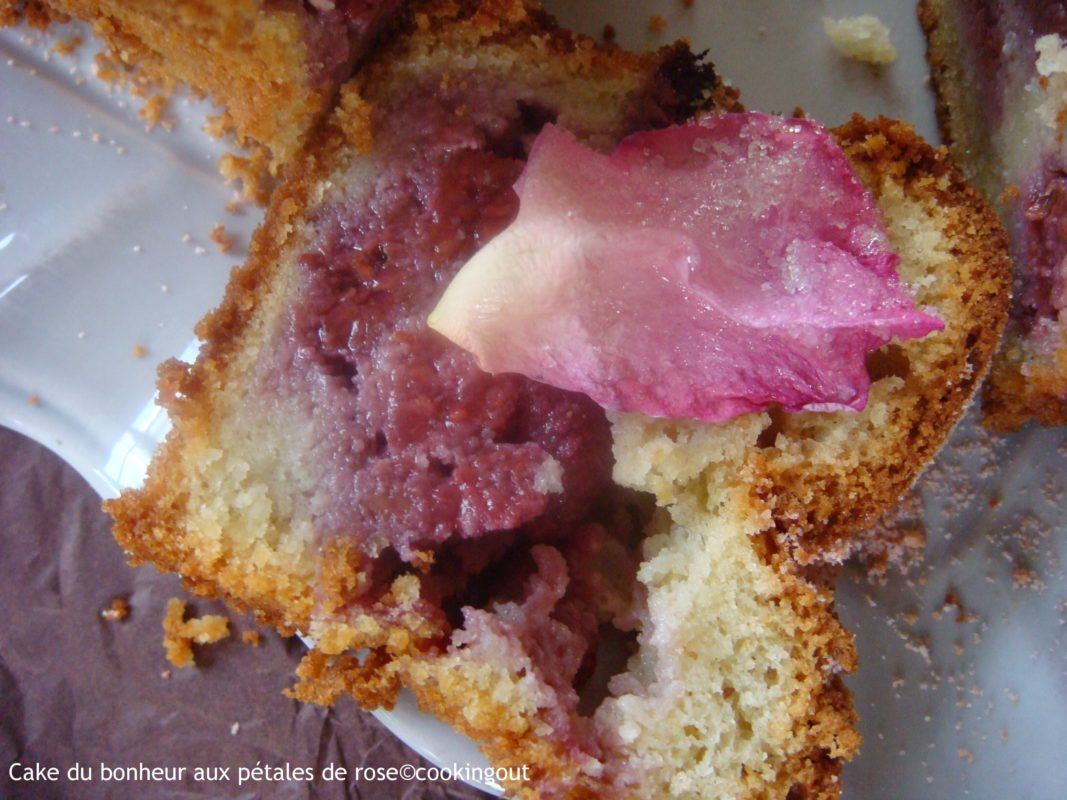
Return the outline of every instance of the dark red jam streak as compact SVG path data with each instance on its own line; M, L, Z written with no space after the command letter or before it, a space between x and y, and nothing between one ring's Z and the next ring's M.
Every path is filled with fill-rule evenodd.
M1067 173L1060 167L1045 167L1027 194L1027 203L1019 211L1024 217L1023 257L1016 260L1027 265L1026 270L1016 269L1014 292L1016 318L1024 324L1032 324L1040 319L1055 319L1064 305L1064 261L1067 257Z
M1050 153L1040 171L1020 186L1021 201L1015 208L1015 228L1022 233L1013 244L1015 262L1013 318L1025 331L1041 320L1054 319L1063 306L1064 278L1061 263L1067 253L1067 172L1058 155ZM1036 58L1035 41L1046 34L1058 34L1067 39L1067 2L1060 0L960 0L962 35L974 48L975 67L974 72L975 89L983 99L983 120L987 128L986 134L1003 124L1002 96L1012 70L1019 69L1031 75Z
M404 0L335 0L332 8L319 8L305 0L301 5L305 15L305 32L312 73L311 84L316 87L338 83L348 77L356 63L365 55L377 35L399 9Z
M317 519L321 538L350 537L371 557L392 550L402 562L418 561L420 551L482 538L556 541L582 524L611 480L610 430L602 410L583 396L559 391L515 375L493 376L479 371L472 357L428 329L424 321L451 277L478 246L506 226L517 212L517 199L511 187L522 168L522 113L513 101L501 111L471 112L470 108L500 109L492 96L472 97L468 86L461 99L433 89L407 99L407 110L385 115L378 153L384 166L368 199L328 206L316 217L317 239L299 261L303 274L302 298L290 314L291 367L311 385L317 417L330 427L320 442L322 475L330 502ZM551 470L553 458L562 468L563 492L547 492L537 473ZM484 560L467 546L452 555L466 563Z

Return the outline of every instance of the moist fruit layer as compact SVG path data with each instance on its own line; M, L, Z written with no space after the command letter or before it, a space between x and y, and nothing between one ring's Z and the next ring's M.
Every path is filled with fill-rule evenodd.
M311 71L311 85L316 88L333 86L347 78L356 62L367 52L378 32L400 8L405 0L304 0L301 4L306 11L305 26Z
M374 558L391 546L404 562L425 561L424 548L518 529L537 540L558 539L578 523L610 480L610 433L603 412L586 397L554 390L515 375L491 376L479 371L472 358L427 328L425 320L445 285L466 258L512 219L518 202L511 186L522 168L521 110L514 102L503 105L468 85L461 93L427 85L401 107L384 113L380 138L387 152L371 198L329 204L313 222L318 236L299 261L302 285L283 337L281 383L311 389L328 422L322 432L323 475L333 505L320 516L320 535L353 537Z

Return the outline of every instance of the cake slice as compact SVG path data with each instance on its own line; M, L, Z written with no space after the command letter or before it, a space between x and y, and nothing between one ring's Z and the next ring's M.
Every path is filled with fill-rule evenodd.
M27 15L35 24L47 23L48 18L69 16L89 24L115 60L166 91L181 82L213 100L225 113L240 146L265 146L271 170L275 172L296 154L314 126L332 106L340 85L400 11L402 0L184 0L179 3L157 0L0 0L0 25Z
M1067 143L1067 10L1062 3L1033 0L921 0L918 12L928 40L928 56L938 97L938 113L942 134L961 169L997 210L1009 232L1015 271L1013 309L1002 350L996 358L983 403L986 420L993 427L1010 431L1032 417L1047 426L1067 422L1067 329L1062 315L1067 302Z
M161 396L174 425L141 487L108 504L118 540L135 561L180 573L193 592L221 597L285 633L304 632L316 643L299 667L295 697L329 703L346 694L368 708L391 705L406 686L424 708L476 739L496 767L518 767L503 784L512 797L837 798L841 765L859 745L850 698L839 677L856 663L850 635L837 622L824 566L845 557L855 528L891 505L945 438L984 369L1006 313L1007 267L998 223L942 158L899 123L855 121L836 132L844 151L884 212L902 280L945 321L945 330L871 355L871 398L862 413L747 414L721 426L606 413L587 398L512 375L483 374L469 355L426 328L426 316L457 269L516 214L515 182L533 136L550 120L597 149L608 149L628 133L681 121L700 110L733 111L737 99L682 44L640 57L572 35L519 0L461 4L436 0L418 5L404 30L366 64L273 198L245 266L235 272L222 305L198 326L203 346L195 364L169 363L161 373Z

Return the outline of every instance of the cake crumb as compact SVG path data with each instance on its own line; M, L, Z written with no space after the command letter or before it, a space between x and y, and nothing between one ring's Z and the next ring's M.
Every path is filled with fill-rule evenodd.
M853 17L844 17L837 20L826 16L823 20L824 30L835 47L844 57L876 65L889 64L897 58L897 51L891 42L889 29L875 16L866 14Z
M139 359L144 358L147 353L147 350L145 346L140 344L136 344L132 349L131 353L134 358Z
M60 40L53 45L52 50L56 54L64 56L69 55L76 51L83 41L80 36L75 35L67 39Z
M210 235L211 240L216 244L220 253L228 253L234 248L234 239L227 231L223 223L218 223L213 228Z
M33 407L39 406L41 402L39 394L33 393L27 397L27 404Z
M168 602L166 613L162 623L164 631L163 643L168 661L176 667L181 668L195 665L195 659L191 644L210 644L230 636L228 620L221 615L206 615L185 620L186 603L178 598L171 598Z
M1001 193L998 198L998 203L1001 205L1008 205L1016 200L1020 195L1020 190L1018 186L1014 184L1008 184Z
M649 31L653 33L659 33L666 29L667 23L664 17L657 14L655 14L649 17L647 25Z
M957 751L958 757L970 764L975 764L975 758L972 752L968 749L964 747L959 747Z
M161 671L160 675L161 679L168 680L171 676L171 670L168 669Z
M259 632L254 630L247 630L242 633L242 643L255 647L259 647L261 643L261 636Z
M218 163L219 172L228 183L238 183L242 198L264 206L270 194L270 180L267 166L269 159L265 151L259 148L248 157L243 157L230 153L223 154Z
M221 139L234 132L234 126L231 118L225 113L215 115L207 115L203 129L209 136L215 139Z
M130 609L129 604L125 598L121 597L114 597L111 601L109 607L101 611L101 617L106 620L112 622L122 621L128 617Z
M148 98L138 112L138 116L144 121L146 130L150 131L158 125L168 130L170 125L165 117L167 98L159 93Z

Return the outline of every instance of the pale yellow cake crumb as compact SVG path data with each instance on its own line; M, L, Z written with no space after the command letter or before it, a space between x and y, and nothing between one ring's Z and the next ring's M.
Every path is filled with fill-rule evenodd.
M862 15L853 17L845 17L837 20L827 17L823 19L823 27L836 49L847 58L878 65L887 64L895 60L898 54L890 39L890 30L874 15Z
M217 642L229 636L228 619L219 615L207 615L197 618L184 619L186 608L185 602L178 598L172 598L168 603L163 622L164 636L163 643L168 661L176 667L181 668L196 665L192 647L193 643L202 645Z
M255 647L261 646L261 634L257 631L251 630L243 631L242 638L242 643Z

